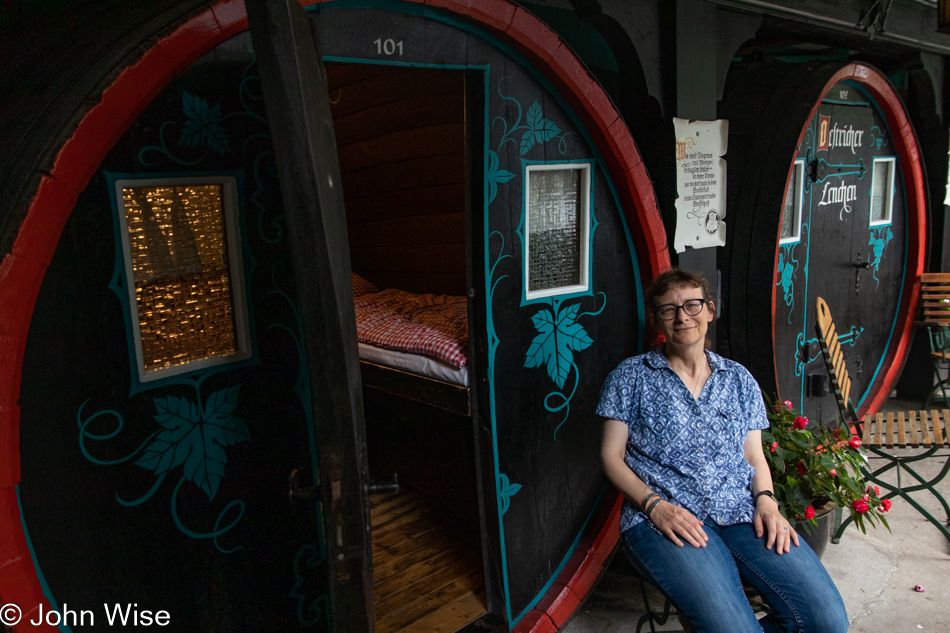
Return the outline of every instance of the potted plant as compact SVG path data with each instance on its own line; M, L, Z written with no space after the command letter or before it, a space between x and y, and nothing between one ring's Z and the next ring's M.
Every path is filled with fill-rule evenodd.
M803 527L807 535L816 534L818 519L823 516L830 530L830 512L837 507L847 509L862 532L866 533L865 523L875 527L878 521L890 530L884 515L891 507L891 501L880 497L879 487L867 485L861 470L868 460L860 448L861 440L843 427L830 428L820 424L810 424L808 419L795 410L791 402L772 402L766 397L767 411L770 427L762 432L763 448L772 473L775 496L785 517ZM816 544L822 549L827 542L827 532L821 531L823 539Z

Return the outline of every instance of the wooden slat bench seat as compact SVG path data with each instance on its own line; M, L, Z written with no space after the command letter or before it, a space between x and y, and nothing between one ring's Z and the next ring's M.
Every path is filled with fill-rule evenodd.
M884 466L872 471L869 466L861 469L867 480L879 485L887 491L883 498L901 497L930 521L950 541L950 531L944 523L937 519L912 497L911 493L927 490L940 502L950 524L950 507L935 486L944 479L950 469L950 437L947 432L950 409L928 409L917 411L882 412L868 413L862 421L856 413L850 398L851 382L830 310L826 302L819 296L816 301L816 328L824 359L830 376L842 422L851 432L862 440L862 444L872 455L872 459L885 460ZM910 464L932 458L944 461L937 476L928 480L915 471ZM896 484L881 479L882 475L892 469L896 471ZM833 542L837 543L850 520L850 516L835 532ZM908 485L902 481L902 472L906 472L914 480ZM905 449L923 449L916 452Z
M920 319L914 323L917 328L926 329L928 335L934 374L934 383L924 402L924 408L928 408L933 400L942 401L943 406L950 407L950 382L942 376L950 369L950 273L924 273L919 276L920 290Z
M866 415L863 424L862 444L869 448L913 448L950 445L947 433L947 421L950 417L950 409L890 412L879 412L874 415Z
M921 307L921 319L918 324L923 325L950 326L950 273L922 273L919 278L921 295L920 299Z

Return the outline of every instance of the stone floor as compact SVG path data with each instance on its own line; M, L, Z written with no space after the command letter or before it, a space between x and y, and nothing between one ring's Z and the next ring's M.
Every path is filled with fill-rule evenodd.
M869 529L866 535L854 526L849 526L839 544L829 544L822 561L841 592L850 618L852 633L890 633L926 631L950 633L950 544L936 528L901 499L897 499L888 515L892 532L882 527ZM563 629L563 633L635 633L638 619L644 614L638 585L628 565L620 553L613 561L596 589ZM917 493L916 499L940 519L942 511L939 503L928 493ZM929 459L917 470L924 476L934 476L940 469L941 461ZM656 627L657 632L681 630L673 617L665 626ZM937 487L950 499L950 476ZM887 408L897 409L909 403L892 401ZM924 592L914 591L915 585L920 585Z

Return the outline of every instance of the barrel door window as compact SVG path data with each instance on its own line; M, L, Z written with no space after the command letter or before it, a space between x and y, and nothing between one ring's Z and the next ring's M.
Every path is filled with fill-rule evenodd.
M805 162L801 160L796 160L793 166L787 186L782 218L780 238L780 245L788 245L797 243L801 240L802 198L804 183Z
M526 260L525 264L526 298L531 299L588 291L589 282L590 170L590 164L556 164L552 165L531 165L526 168Z
M776 349L776 372L780 396L797 402L806 402L807 413L827 419L836 408L829 394L814 327L813 303L819 295L827 301L835 317L845 356L853 375L852 399L858 407L880 372L897 317L904 279L906 221L904 192L887 123L874 100L858 86L846 81L837 84L825 95L805 129L789 173L779 239L775 285L774 333Z
M251 350L237 213L237 190L233 177L195 178L120 180L115 183L115 198L124 262L138 379L143 382L249 358Z

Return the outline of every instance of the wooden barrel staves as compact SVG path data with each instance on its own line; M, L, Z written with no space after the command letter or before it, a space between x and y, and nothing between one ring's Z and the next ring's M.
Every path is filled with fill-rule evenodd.
M861 64L815 62L801 65L762 64L732 72L719 114L730 121L729 190L731 233L722 267L724 311L720 350L749 367L765 391L791 401L811 418L828 420L838 412L821 359L814 327L814 298L823 296L838 320L846 361L853 370L852 400L859 412L874 411L884 402L895 382L908 349L917 297L916 278L923 270L926 228L926 193L916 137L898 95L878 70Z

